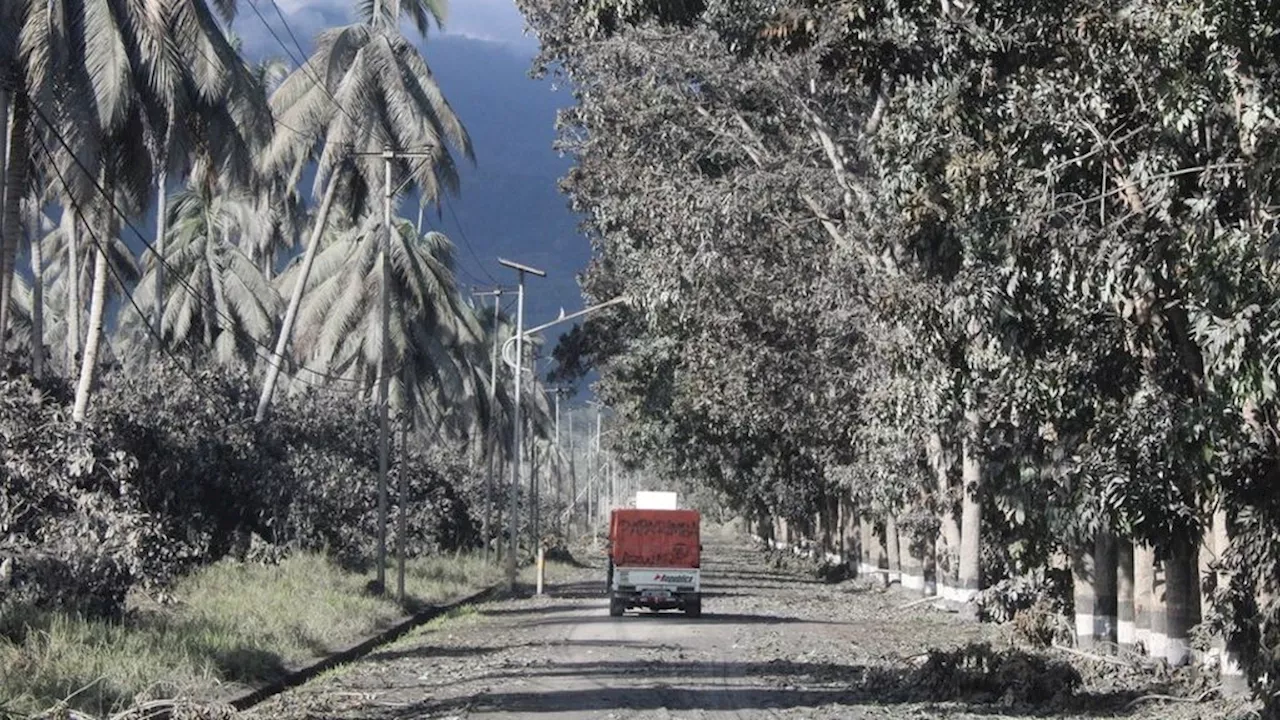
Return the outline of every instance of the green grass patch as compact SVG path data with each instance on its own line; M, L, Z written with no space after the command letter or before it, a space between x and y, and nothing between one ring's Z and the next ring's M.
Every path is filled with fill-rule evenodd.
M370 576L345 571L318 554L293 555L275 567L222 561L180 581L174 591L177 602L163 607L135 608L124 622L116 623L24 609L6 610L0 618L0 715L25 716L71 696L69 707L100 715L120 710L139 699L206 696L228 681L256 686L280 677L288 668L347 646L398 621L406 612L394 599L369 596L365 589ZM406 590L411 606L438 605L472 593L500 579L500 570L471 555L414 560L406 566ZM395 590L394 566L386 573L391 591Z

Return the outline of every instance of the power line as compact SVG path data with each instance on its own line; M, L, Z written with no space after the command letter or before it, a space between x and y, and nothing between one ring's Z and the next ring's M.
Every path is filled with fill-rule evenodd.
M106 265L134 309L144 320L143 324L149 333L156 337L160 348L199 391L209 397L201 382L173 355L151 323L145 321L146 316L136 301L116 266L108 259ZM77 217L85 217L74 197L69 184L41 133L33 133L38 141L56 174ZM93 227L91 222L85 222L84 226L98 252L106 257L108 253ZM80 312L80 308L71 308L72 312ZM32 338L36 342L42 342L41 338ZM78 282L78 278L71 281Z
M286 53L326 95L333 103L337 109L347 116L358 128L362 125L337 99L328 88L326 83L322 83L317 76L313 74L309 65L309 60L280 9L274 0L270 1L286 30L293 40L301 56L301 60L295 57L275 30L266 20L257 7L257 0L251 0L248 4L264 26Z
M66 140L38 106L33 105L32 109L71 157L73 161L89 180L98 194L105 199L111 208L146 247L167 270L173 271L173 266L163 257L116 203L79 158ZM359 381L332 375L302 365L297 368L327 380L355 383ZM180 273L172 272L172 276L178 280L178 284L182 287L193 297L207 302L207 298L193 288ZM252 343L271 353L268 358L274 355L274 350L255 338L249 337ZM218 308L215 303L213 310L223 320L234 323L234 319ZM313 384L295 376L293 379L308 384ZM56 161L50 154L50 161L56 165ZM69 191L69 186L64 182L64 187ZM146 314L142 313L142 318L146 320Z
M447 202L442 194L440 197L440 204L446 208L458 229L459 233L464 244L482 272L488 277L489 281L495 285L500 285L496 278L488 271L476 253L466 234L465 230L460 220L454 211L451 204ZM419 202L421 202L421 192Z

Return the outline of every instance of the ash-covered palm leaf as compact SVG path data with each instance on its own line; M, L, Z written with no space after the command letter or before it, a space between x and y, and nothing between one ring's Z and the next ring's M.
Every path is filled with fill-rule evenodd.
M442 408L453 408L453 416L471 416L475 411L472 406L479 393L469 363L483 334L458 294L452 270L452 246L446 237L436 232L419 235L409 221L397 220L390 253L391 307L389 343L393 407L411 409L417 421L443 417ZM361 389L371 390L376 383L381 354L379 315L383 257L379 250L380 223L370 221L339 234L319 253L300 314L297 353L308 365L353 378ZM286 289L298 280L296 267L282 279Z
M302 291L308 286L307 277L332 207L345 207L351 217L359 218L369 211L370 198L382 193L384 180L382 159L369 155L388 149L420 152L424 157L398 157L393 161L392 184L405 189L411 180L426 201L437 199L443 187L456 192L457 178L453 149L472 159L471 139L441 92L431 72L415 45L399 31L398 24L378 21L383 11L375 6L368 21L330 30L320 36L311 57L273 92L271 104L280 125L264 161L267 172L291 174L316 157L315 195L324 197L301 267L301 277L284 318L255 418L262 421L273 394L282 358L291 338ZM398 18L403 4L390 6L392 18Z
M357 5L357 15L367 23L393 27L399 18L409 18L420 32L425 38L434 23L436 29L443 29L447 14L447 4L442 0L358 0Z
M165 345L171 349L203 354L210 353L218 363L235 366L250 365L269 341L280 305L279 297L255 261L237 244L241 237L261 231L254 197L246 192L231 190L213 195L191 187L176 195L168 211L170 225L166 265L173 281L166 286L165 307L161 331ZM147 256L144 274L135 291L144 298L153 293L158 263L152 254ZM136 312L129 312L122 323L127 337L134 343L146 335ZM133 349L141 354L143 347Z

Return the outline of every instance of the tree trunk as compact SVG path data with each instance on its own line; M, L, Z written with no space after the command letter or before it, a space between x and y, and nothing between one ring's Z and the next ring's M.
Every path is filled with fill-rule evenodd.
M1135 543L1133 551L1134 597L1134 621L1135 625L1134 638L1135 643L1143 648L1147 654L1153 656L1152 647L1155 576L1155 558L1151 546Z
M951 500L952 486L948 463L940 434L934 431L928 438L928 451L936 477L937 491L940 498L939 535L935 550L935 590L945 603L956 602L959 596L959 559L961 543L961 528L955 505Z
M768 508L763 503L757 502L755 511L756 529L755 531L758 537L766 546L771 548L774 539L773 534L773 523Z
M852 499L848 490L842 488L840 498L840 520L841 552L846 569L851 572L856 572L859 568L860 545L855 536L855 530L857 526Z
M970 401L970 406L966 412L966 435L962 445L962 478L963 490L958 589L957 601L968 606L980 590L980 554L981 550L983 465L978 444L982 436L982 426L981 417Z
M920 548L920 556L922 580L922 596L932 597L938 595L938 577L936 561L937 548L939 543L937 534L931 534Z
M22 233L21 205L25 189L29 163L28 130L30 118L28 101L24 93L16 93L11 100L11 116L8 128L8 152L3 209L3 215L0 219L0 358L7 356L7 344L12 318L12 297L16 268L16 259Z
M1132 542L1121 539L1116 545L1117 570L1116 574L1117 616L1117 642L1122 649L1132 649L1135 643L1135 585L1134 546Z
M823 497L819 512L820 528L821 559L823 563L838 563L836 549L837 518L838 512L837 500L834 491L828 491Z
M112 210L105 206L102 213L102 229L100 233L101 241L96 243L95 258L88 333L73 410L73 420L81 424L85 419L91 392L95 378L98 352L103 332L103 324L105 313L108 265L105 243L114 236L114 227ZM113 196L113 185L109 180L102 183L106 191L106 198L102 201L107 204Z
M1117 616L1118 610L1117 581L1118 567L1116 536L1107 528L1098 533L1095 542L1096 574L1095 637L1099 642L1115 643L1117 639Z
M11 103L12 94L0 85L0 252L5 246L3 224L5 213L7 193L8 167L12 102ZM3 344L0 340L0 358L4 353ZM0 338L4 335L0 327Z
M290 301L271 360L255 415L255 422L262 422L272 399L283 359L299 309L303 293L309 277L325 226L336 195L337 183L336 178L331 177L320 209L317 215L308 245L305 251L303 263L293 289Z
M1219 656L1219 673L1224 695L1235 697L1243 697L1249 693L1248 680L1241 662L1242 657L1238 643L1224 638L1215 638L1215 643ZM1212 520L1212 545L1216 561L1220 563L1229 549L1230 538L1226 510L1218 509L1214 514ZM1222 588L1230 587L1232 576L1220 564L1216 566L1217 574L1217 587Z
M1083 542L1072 550L1072 571L1073 601L1075 617L1076 642L1078 648L1090 649L1095 645L1096 609L1096 558L1093 543Z
M44 348L44 322L43 318L44 304L44 263L41 242L41 236L43 228L41 207L38 200L34 198L31 201L31 220L30 243L31 251L30 266L32 274L31 347L31 370L34 377L42 378L44 374L45 357Z
M903 556L901 549L900 540L895 517L891 514L887 514L885 520L885 542L888 574L886 581L890 586L895 583L902 584L903 568Z
M66 375L68 379L79 366L81 350L83 307L81 292L81 274L79 258L79 234L80 218L69 202L64 205L64 226L66 230L66 237L68 257L66 290L67 352Z
M1191 596L1196 592L1194 579L1197 560L1196 545L1185 533L1174 533L1170 540L1165 563L1165 629L1167 641L1164 657L1171 667L1179 667L1186 664L1190 658L1189 631L1193 624L1191 613L1193 601Z
M163 320L165 309L164 283L165 279L165 248L167 233L167 170L169 151L169 140L166 136L161 157L161 163L156 182L157 192L156 231L153 245L155 257L155 283L153 301L153 316L154 340L157 350L162 349L164 342ZM170 116L170 133L172 132L173 118L171 111ZM208 231L213 232L211 226Z
M924 584L923 562L916 543L911 532L904 530L900 525L897 529L901 570L901 584L903 588L918 593L923 592Z
M0 86L0 218L2 218L5 205L5 189L7 185L7 172L9 149L9 129L11 110L11 93ZM0 238L4 237L0 232Z
M859 518L863 545L863 561L865 574L881 586L887 585L888 575L888 559L884 543L876 522L867 516Z
M868 578L874 578L875 562L873 556L873 544L872 535L873 531L869 519L864 516L859 516L857 520L859 553L858 576Z

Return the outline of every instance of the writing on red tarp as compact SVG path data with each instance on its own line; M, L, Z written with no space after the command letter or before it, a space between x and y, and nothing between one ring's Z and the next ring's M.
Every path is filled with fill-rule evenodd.
M619 518L618 523L619 536L628 537L652 537L657 536L686 538L698 538L699 532L697 524L656 520L649 518L639 518L633 519Z
M653 566L666 564L677 565L688 564L697 558L699 539L699 528L696 522L684 522L643 517L635 518L620 517L617 521L617 545L614 556L614 562L619 565Z

